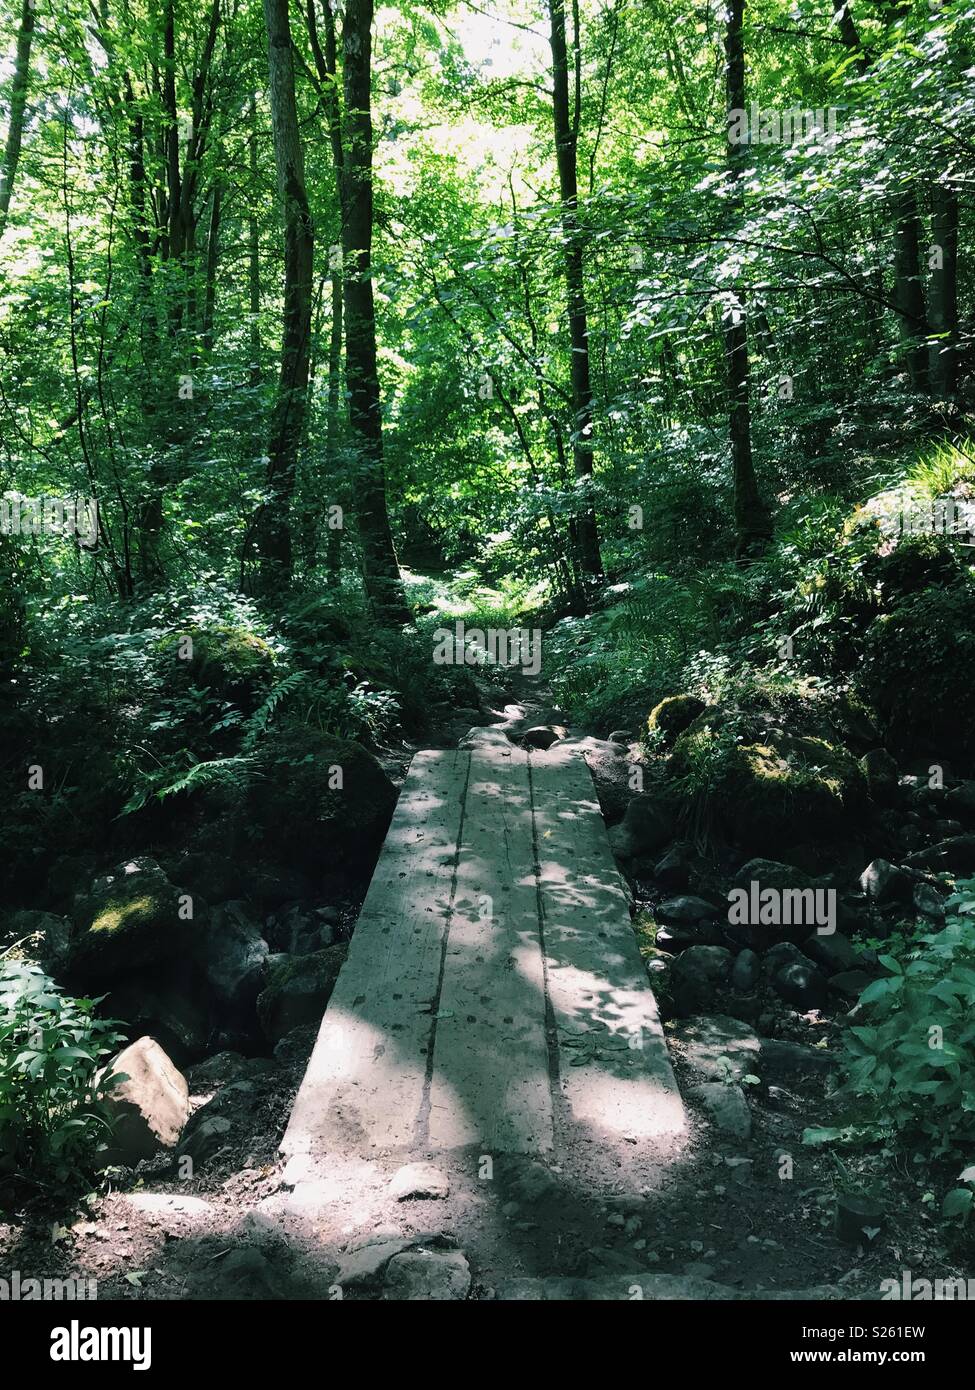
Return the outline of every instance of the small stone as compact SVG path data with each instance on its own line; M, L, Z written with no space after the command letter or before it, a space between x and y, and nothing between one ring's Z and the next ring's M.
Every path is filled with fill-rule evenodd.
M750 993L755 987L761 974L761 960L757 953L749 948L744 948L737 956L732 970L730 983L733 990L739 993Z
M936 923L943 923L945 919L944 899L932 885L922 882L915 884L913 899L915 909L921 915Z
M555 743L566 736L567 730L556 726L547 726L539 725L526 730L521 740L524 747L545 751Z
M391 1180L389 1187L390 1195L398 1201L432 1199L445 1199L450 1193L450 1184L448 1176L432 1164L419 1162L406 1165L398 1169Z
M773 986L782 998L802 1012L817 1009L822 1009L826 1006L828 993L826 978L809 962L793 962L783 965L773 976Z
M909 902L912 896L913 879L900 868L883 859L879 858L872 861L863 872L860 878L861 889L869 899L878 905L890 902Z
M851 970L850 971L840 972L830 977L829 982L829 989L852 1001L858 999L863 990L871 983L871 977L863 970Z
M389 1262L382 1287L382 1298L410 1302L458 1302L470 1294L470 1268L462 1251L409 1250L395 1256Z
M751 1134L751 1115L743 1093L737 1085L728 1085L718 1082L707 1082L691 1088L690 1095L701 1102L710 1115L719 1131L739 1140L747 1140Z

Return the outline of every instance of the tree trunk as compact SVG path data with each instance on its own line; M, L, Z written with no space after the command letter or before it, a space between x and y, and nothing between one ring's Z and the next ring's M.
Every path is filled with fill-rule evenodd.
M940 253L931 269L930 301L930 330L935 339L930 349L930 379L935 394L943 398L951 397L957 389L958 366L957 357L958 335L957 261L958 249L958 198L954 189L938 183L933 190L932 242Z
M269 55L269 87L278 189L283 209L285 240L285 278L281 365L277 395L272 413L268 450L267 497L255 525L255 538L260 560L260 586L265 593L277 590L290 582L292 563L290 516L298 451L302 435L309 370L312 302L313 229L305 185L304 165L298 121L287 0L263 0Z
M261 361L262 347L259 321L261 297L260 253L259 223L256 214L252 211L248 218L248 274L249 296L249 340L251 357L249 379L251 387L260 385L262 377ZM258 180L257 125L256 100L252 95L250 101L249 171L251 191L256 189Z
M334 272L331 278L331 332L329 348L326 429L326 455L331 476L335 476L339 430L340 408L340 379L342 360L343 318L343 301L342 276ZM339 584L341 572L341 553L342 529L330 526L327 532L326 565L327 582L332 588Z
M927 391L929 383L926 316L920 266L920 229L915 196L912 190L905 190L895 200L894 266L895 294L903 351L912 386L919 391Z
M365 592L377 616L395 623L410 622L388 518L384 465L380 390L377 361L374 299L370 267L373 224L371 89L371 32L374 0L347 0L343 29L343 50L346 132L343 178L343 240L346 365L351 435L358 458L355 497L362 548Z
M344 222L344 155L339 94L336 27L332 0L322 0L325 43L320 43L316 15L316 0L306 0L306 15L311 47L319 80L333 161L340 230ZM343 326L343 291L341 265L335 263L330 247L330 294L331 328L329 347L326 419L326 473L330 486L329 505L340 504L347 515L348 499L338 485L338 450L340 415ZM337 587L341 576L341 545L344 528L330 526L327 531L326 572L328 586Z
M549 0L553 78L553 116L560 192L566 289L571 353L570 374L574 421L572 443L575 479L579 485L588 486L593 474L593 426L588 323L584 281L583 242L578 219L577 147L580 115L579 36L577 26L573 42L575 81L575 93L571 111L564 0ZM595 512L591 497L574 522L579 569L589 578L600 577L602 569Z
M10 99L9 123L0 178L0 238L4 232L8 216L14 182L21 151L30 69L30 58L34 26L34 0L23 0Z
M204 308L202 328L202 337L204 349L209 356L213 349L217 274L219 255L219 236L221 216L222 189L219 180L214 183L207 240L206 258Z
M750 367L745 295L743 290L727 308L724 335L724 346L729 404L729 430L733 472L734 510L738 554L742 557L761 552L772 535L770 513L760 494L754 468L751 445ZM725 38L726 92L728 116L728 166L734 188L739 190L733 200L734 207L740 206L740 187L746 159L746 145L733 142L731 111L745 111L745 61L743 31L744 0L729 0Z

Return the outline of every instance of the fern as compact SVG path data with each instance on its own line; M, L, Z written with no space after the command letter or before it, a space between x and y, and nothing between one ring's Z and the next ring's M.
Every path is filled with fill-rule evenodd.
M264 701L247 722L241 747L243 755L252 752L261 737L265 734L279 704L290 696L306 679L308 672L299 669L287 676L274 687Z
M221 782L237 782L247 775L252 759L247 756L235 756L226 758L197 762L184 774L175 780L155 789L155 796L159 801L181 792L189 792Z
M248 754L194 762L184 771L179 771L175 776L172 764L150 774L143 774L141 783L121 809L119 819L140 810L153 798L161 801L180 792L190 792L219 783L240 782L249 774L252 759ZM184 749L181 756L192 758L192 754Z

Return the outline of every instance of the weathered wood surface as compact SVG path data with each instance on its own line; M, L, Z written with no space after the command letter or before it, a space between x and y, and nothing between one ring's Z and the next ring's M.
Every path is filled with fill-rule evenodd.
M326 1159L329 1154L368 1156L377 1150L444 1150L475 1146L484 1153L545 1153L578 1139L604 1143L668 1138L682 1131L686 1119L586 762L575 749L527 753L489 730L468 750L418 753L413 760L342 971L333 993L281 1147L287 1155Z

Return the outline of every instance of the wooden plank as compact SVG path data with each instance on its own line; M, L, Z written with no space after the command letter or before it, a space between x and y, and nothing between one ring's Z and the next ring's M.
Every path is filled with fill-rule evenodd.
M587 764L578 752L555 748L532 756L530 761L548 996L558 1029L560 1086L570 1120L598 1140L653 1139L680 1133L687 1124L657 1009L630 922L627 902L612 855Z
M335 986L281 1148L287 1155L316 1154L411 1145L416 1139L423 1098L445 933L447 928L470 753L450 750L416 753L402 789L385 844L362 908L347 958Z
M454 899L437 1020L429 1119L430 1146L445 1149L477 1144L485 1153L539 1153L553 1148L553 1118L545 1019L544 971L540 940L527 753L505 742L478 741L473 748Z

